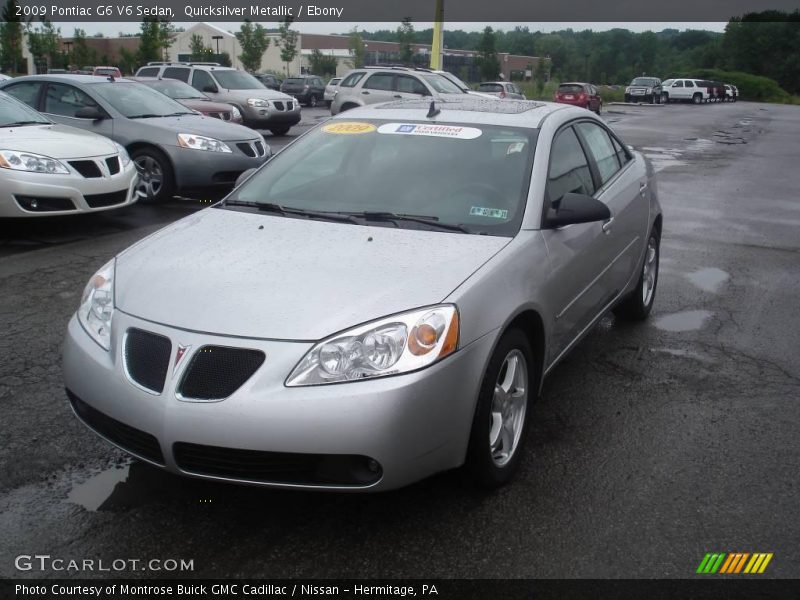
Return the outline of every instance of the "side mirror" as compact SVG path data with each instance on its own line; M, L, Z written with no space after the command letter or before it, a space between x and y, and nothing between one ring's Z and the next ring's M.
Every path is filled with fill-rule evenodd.
M250 168L241 173L237 178L235 182L235 187L238 187L250 177L257 170L254 168Z
M218 92L218 88L214 85L204 85L201 91L207 93L216 93Z
M545 224L549 228L555 228L562 227L567 225L600 221L605 221L611 218L611 213L606 204L590 196L577 193L566 193L558 203L557 209L549 209Z
M76 118L94 120L102 120L107 118L106 112L101 111L97 106L88 106L80 109L74 115Z

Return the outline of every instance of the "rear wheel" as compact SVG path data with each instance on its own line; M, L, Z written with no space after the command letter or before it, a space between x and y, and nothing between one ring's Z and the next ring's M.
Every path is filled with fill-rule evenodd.
M286 135L292 126L283 126L277 126L269 128L271 133L276 136L281 136Z
M660 250L660 234L654 226L650 234L639 280L635 289L621 302L614 309L616 316L624 320L637 321L646 319L650 314L654 301L658 279Z
M317 106L317 99L316 95L312 94L309 99L308 103L309 107L313 108Z
M702 95L699 93L695 93L692 98L693 103L696 104L701 104L703 100Z
M518 467L529 419L529 401L535 394L535 370L530 342L520 329L510 329L501 338L489 362L481 387L472 427L467 457L465 466L473 481L482 486L492 488L500 487L510 481Z
M668 104L670 103L669 94L666 92L665 91L662 95L662 103L664 104Z
M169 160L162 152L155 148L141 148L131 152L131 159L133 160L139 174L139 181L136 189L143 200L156 202L163 201L172 197L174 189L174 173Z

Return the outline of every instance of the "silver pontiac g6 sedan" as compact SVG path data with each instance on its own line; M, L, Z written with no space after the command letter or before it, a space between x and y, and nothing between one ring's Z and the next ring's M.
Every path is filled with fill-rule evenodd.
M317 127L281 151L218 204L164 228L108 261L89 281L65 339L64 370L68 396L77 417L100 436L138 458L172 472L201 478L278 487L338 490L387 490L463 464L476 483L492 487L509 482L520 460L533 402L547 373L612 308L620 318L645 319L652 308L657 281L662 220L650 169L642 155L629 149L597 116L566 105L465 97L462 101L401 101L352 110Z

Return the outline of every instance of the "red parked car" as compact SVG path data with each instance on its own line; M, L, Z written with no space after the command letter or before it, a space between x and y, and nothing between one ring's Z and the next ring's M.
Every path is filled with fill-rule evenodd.
M585 108L594 112L599 115L602 108L602 100L597 89L594 85L588 83L574 82L560 84L553 98L555 102L568 104Z
M136 81L154 89L169 97L190 109L207 116L238 124L242 124L242 115L238 108L232 105L213 101L205 94L197 90L190 85L176 79L162 79L154 77L132 77L128 79Z

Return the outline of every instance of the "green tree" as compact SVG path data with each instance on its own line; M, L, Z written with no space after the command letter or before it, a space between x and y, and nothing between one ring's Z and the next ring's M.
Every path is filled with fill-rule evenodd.
M123 75L127 74L131 74L136 71L138 59L136 53L133 52L123 47L119 47L119 67Z
M139 47L136 54L137 62L140 66L152 61L169 60L169 56L166 50L171 44L173 31L171 24L167 21L151 17L145 17L140 26Z
M84 30L76 27L73 34L73 43L71 49L71 56L68 57L68 61L80 68L86 65L92 64L92 55L86 41L86 34Z
M413 25L410 17L405 17L398 28L396 34L397 41L400 45L400 60L403 64L410 65L413 61L414 53L412 45L414 42L414 38L415 34Z
M280 41L279 43L281 60L286 63L286 72L287 78L290 74L290 64L298 54L297 42L298 38L298 33L290 28L293 20L291 17L287 16L279 26L279 35Z
M192 34L190 41L190 52L192 61L204 61L213 51L212 49L207 47L202 36L198 34Z
M60 66L63 62L63 57L60 56L59 41L60 29L55 27L49 20L44 19L35 27L29 23L26 29L28 40L28 47L37 67L37 71L41 67L47 68L56 64Z
M533 75L537 96L541 96L544 90L547 76L546 60L540 58L537 63Z
M249 20L245 20L240 29L235 35L242 49L242 53L238 57L246 71L254 72L258 71L261 66L263 56L270 44L270 39L265 28L259 24L253 24Z
M22 49L23 29L21 17L17 15L17 0L7 0L2 12L2 22L0 22L0 67L4 71L9 71L13 73L18 73L21 69L24 63L22 55Z
M364 39L358 31L357 28L353 28L348 35L348 49L350 56L348 62L351 68L360 68L365 65L366 55L366 51Z
M338 64L337 59L333 56L326 56L317 48L313 49L309 58L310 66L312 73L319 75L335 75Z
M477 50L478 52L478 69L481 75L482 79L487 80L495 79L498 75L500 71L500 66L495 45L495 33L491 27L487 26L483 31Z

